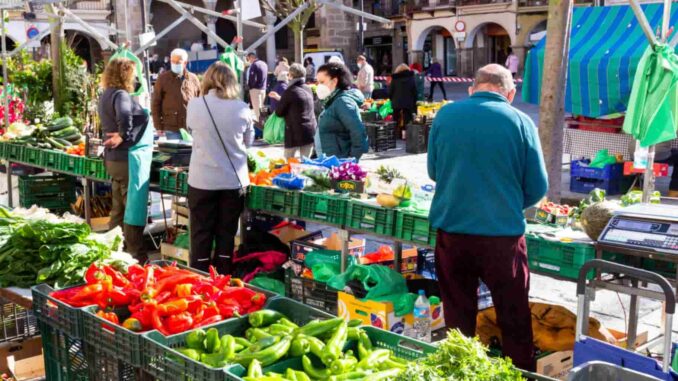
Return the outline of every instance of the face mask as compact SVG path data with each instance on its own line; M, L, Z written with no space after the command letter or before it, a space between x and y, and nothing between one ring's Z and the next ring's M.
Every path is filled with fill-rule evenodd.
M319 84L316 88L316 94L320 100L323 100L327 98L331 94L331 90L327 86L323 84Z
M184 69L184 68L183 64L176 64L172 63L171 66L171 71L176 74L179 75L183 73Z

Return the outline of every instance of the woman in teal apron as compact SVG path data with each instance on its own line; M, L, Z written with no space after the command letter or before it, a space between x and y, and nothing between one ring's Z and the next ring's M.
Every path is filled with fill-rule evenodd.
M129 150L128 159L129 177L127 199L124 216L124 234L126 238L127 247L127 251L132 254L141 262L145 262L147 258L146 251L144 247L143 233L147 222L149 188L151 164L153 152L153 144L155 131L150 118L148 124L140 140L133 146Z

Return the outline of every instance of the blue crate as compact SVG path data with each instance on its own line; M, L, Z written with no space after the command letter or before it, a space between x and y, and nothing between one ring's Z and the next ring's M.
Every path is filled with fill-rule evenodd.
M586 194L590 193L593 189L598 188L605 190L608 195L617 195L626 193L631 185L633 180L632 178L622 177L621 179L611 180L606 180L576 177L572 177L570 180L570 191L576 193L581 193Z
M573 178L577 177L590 179L611 180L622 179L624 176L624 168L623 163L615 164L609 164L602 168L592 168L588 167L590 160L576 160L571 162L571 168L570 173Z

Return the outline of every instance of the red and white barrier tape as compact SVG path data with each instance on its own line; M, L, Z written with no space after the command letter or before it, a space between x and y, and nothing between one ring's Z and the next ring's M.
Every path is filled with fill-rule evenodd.
M451 77L425 77L426 80L430 82L441 82L462 83L472 83L474 78ZM375 76L375 80L380 81L386 81L391 77L387 76ZM514 80L518 83L522 83L524 81L521 79Z

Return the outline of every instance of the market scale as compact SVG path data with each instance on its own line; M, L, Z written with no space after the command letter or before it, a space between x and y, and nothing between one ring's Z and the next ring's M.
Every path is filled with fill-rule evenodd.
M655 253L678 258L678 206L654 204L636 204L620 210L616 212L598 239L598 244L624 248L630 251L642 251L649 255Z
M667 270L660 273L665 276L669 275L675 287L678 283L678 275L676 271L678 260L678 206L662 204L636 204L616 211L599 237L596 246L596 257L602 260L603 252L608 253L622 254L626 256L627 265L638 268L645 267L645 261L654 261L655 272L659 268ZM628 341L630 346L635 342L638 323L638 296L664 301L664 294L644 287L636 281L627 281L622 277L613 277L613 280L603 280L598 273L597 279L593 281L598 287L630 295L630 302L628 328ZM646 347L653 344L647 342Z

